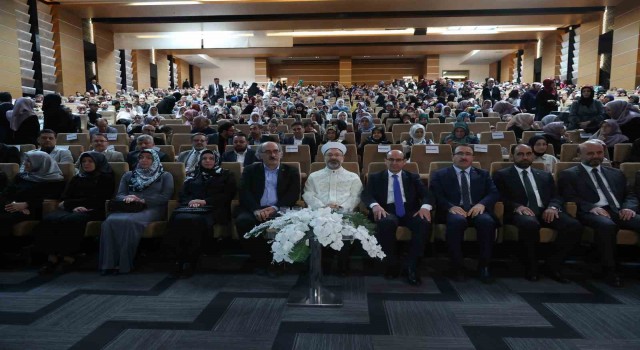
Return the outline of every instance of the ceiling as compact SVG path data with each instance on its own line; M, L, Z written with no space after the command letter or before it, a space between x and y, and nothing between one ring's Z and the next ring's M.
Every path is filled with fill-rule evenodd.
M215 66L215 57L268 57L272 59L344 57L382 58L398 56L419 58L429 55L445 53L466 55L462 64L486 64L537 41L554 30L600 18L606 6L615 6L623 0L538 0L534 2L518 0L468 1L424 1L406 0L382 1L360 0L209 0L189 1L57 0L56 5L70 10L82 18L92 18L94 25L114 32L117 49L164 49L194 64ZM294 36L290 33L280 36L284 32L317 31L340 30L346 36ZM383 30L378 35L365 32L348 32L354 30ZM391 30L405 30L405 34L388 35Z

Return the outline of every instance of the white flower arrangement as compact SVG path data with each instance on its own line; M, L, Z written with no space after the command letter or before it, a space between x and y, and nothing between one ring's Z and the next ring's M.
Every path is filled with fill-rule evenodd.
M336 212L329 208L311 209L306 208L296 211L288 211L270 221L265 222L255 227L243 237L249 238L269 232L275 232L275 238L270 241L274 262L280 262L284 261L290 263L304 261L309 255L308 239L313 234L321 245L339 251L343 246L343 239L355 239L360 241L364 250L373 258L384 259L385 255L372 232L372 225L362 213L342 213Z

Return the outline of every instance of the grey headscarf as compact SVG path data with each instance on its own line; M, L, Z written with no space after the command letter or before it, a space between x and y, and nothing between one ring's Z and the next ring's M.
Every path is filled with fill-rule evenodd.
M25 120L31 116L35 115L34 109L35 105L34 101L29 98L23 97L16 100L13 110L7 111L6 116L10 123L10 128L15 131L17 131Z
M50 155L41 151L36 150L25 153L24 163L28 161L31 165L31 170L27 173L23 168L19 175L22 179L34 182L52 182L63 181L64 179L62 172L56 162L52 159Z

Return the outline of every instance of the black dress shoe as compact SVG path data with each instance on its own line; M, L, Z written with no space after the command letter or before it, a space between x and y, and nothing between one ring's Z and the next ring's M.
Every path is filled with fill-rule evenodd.
M422 281L415 268L408 268L407 271L407 281L410 285L417 286L421 285Z
M186 263L182 264L182 272L180 276L180 278L189 278L193 276L194 272L194 264L189 263Z
M553 269L549 269L549 270L545 272L545 275L549 277L551 279L559 283L566 284L572 283L571 282L571 281L559 271Z
M38 273L41 275L52 274L56 270L59 263L58 262L54 263L50 261L49 261L39 269Z
M489 284L493 282L493 278L490 272L489 267L480 267L479 270L479 278L482 283Z
M606 283L615 288L619 288L623 287L623 281L621 277L616 273L609 273L605 278Z
M538 274L534 272L527 272L525 276L526 279L530 281L535 282L539 281L539 279L540 279Z

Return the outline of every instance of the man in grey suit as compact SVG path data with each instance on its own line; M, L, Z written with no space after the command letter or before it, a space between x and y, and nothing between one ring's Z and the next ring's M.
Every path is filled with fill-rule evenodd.
M112 133L118 133L118 131L115 127L109 126L109 124L107 120L103 118L100 118L96 120L96 126L89 129L89 135L93 135L97 133L107 134Z
M92 135L91 139L92 145L92 150L103 154L108 162L123 162L125 161L123 153L110 149L109 148L109 141L107 135L100 133Z
M200 133L196 133L191 136L192 148L191 150L184 151L179 154L177 158L177 161L185 164L185 169L187 177L188 176L192 175L198 163L201 153L206 149L207 141L207 135Z
M577 219L584 225L593 228L595 232L594 242L600 254L605 280L609 284L614 287L623 287L622 277L616 271L615 251L617 242L616 238L619 229L628 229L640 234L640 217L636 215L638 208L638 198L627 186L627 182L623 172L614 168L601 166L604 158L604 150L601 144L592 141L588 141L579 145L579 153L581 164L565 170L559 174L559 188L566 201L576 203L578 208Z
M55 162L60 163L73 163L73 158L71 152L67 149L63 149L56 146L56 132L50 129L43 129L40 133L38 138L39 150L48 153Z

